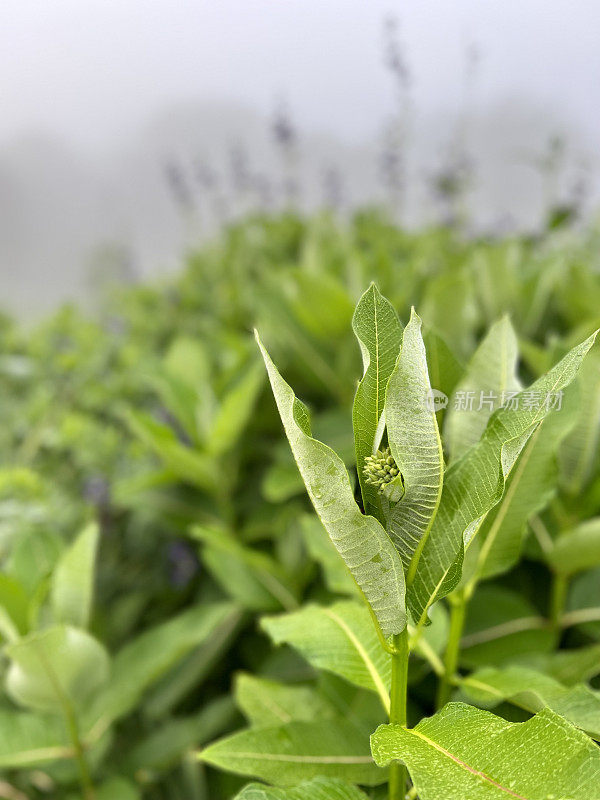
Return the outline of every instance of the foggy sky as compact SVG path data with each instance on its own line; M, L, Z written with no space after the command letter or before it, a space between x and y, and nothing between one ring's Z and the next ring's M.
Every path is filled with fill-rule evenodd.
M147 118L175 100L194 98L238 101L269 113L277 96L285 94L300 125L355 141L372 136L389 108L393 91L381 68L381 25L384 14L397 14L414 78L417 103L424 113L461 103L465 46L475 41L483 54L479 92L481 102L496 102L499 98L520 94L550 108L557 106L594 141L600 138L600 116L597 112L600 88L600 3L596 0L371 0L2 0L0 7L0 71L2 86L2 119L0 144L30 130L52 132L81 147L110 145L135 131Z

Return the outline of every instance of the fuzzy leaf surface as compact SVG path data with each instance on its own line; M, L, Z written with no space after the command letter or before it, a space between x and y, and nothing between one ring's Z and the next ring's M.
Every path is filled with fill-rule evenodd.
M330 537L374 611L385 636L401 632L406 624L404 575L400 557L382 525L373 517L363 515L356 504L347 471L342 461L334 451L311 436L308 411L296 398L293 391L281 376L257 337L264 359L277 405L290 445L314 507Z
M389 445L403 478L405 492L401 500L391 508L388 531L403 560L409 586L414 576L413 557L419 554L426 541L439 505L442 491L444 465L442 448L434 409L427 407L431 392L425 348L421 332L421 320L413 310L403 336L402 345L394 370L389 380L385 404L385 413Z

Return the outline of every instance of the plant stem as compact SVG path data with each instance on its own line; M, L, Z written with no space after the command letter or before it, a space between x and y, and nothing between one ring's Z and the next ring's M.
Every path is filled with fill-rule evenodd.
M79 729L76 717L69 703L65 708L65 716L70 738L73 746L78 767L84 800L95 800L95 792L80 736Z
M460 649L460 643L463 631L467 607L466 596L465 592L458 592L448 598L451 606L449 637L444 658L444 672L438 685L437 706L438 710L449 701L454 678L458 664Z
M406 627L403 632L393 637L394 652L392 656L391 702L389 719L391 724L397 724L407 727L407 693L409 652L408 631ZM405 765L396 761L390 766L389 781L389 800L404 800L407 786L407 773Z
M554 572L552 582L550 604L550 619L551 629L556 636L560 635L561 625L561 620L566 600L568 588L568 581L567 576Z

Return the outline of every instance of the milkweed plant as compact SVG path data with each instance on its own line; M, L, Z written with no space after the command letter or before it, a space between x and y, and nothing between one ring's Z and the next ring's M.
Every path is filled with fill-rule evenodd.
M479 583L514 566L522 548L525 522L539 516L552 494L557 472L557 453L577 414L577 393L568 390L595 341L595 333L574 347L532 384L524 388L519 377L517 338L507 316L493 324L465 368L460 370L434 331L426 331L414 308L404 326L389 301L371 284L356 306L352 323L365 367L352 406L355 466L350 472L339 454L312 435L309 411L283 378L256 334L284 430L316 515L305 523L316 527L329 573L348 597L328 604L313 603L262 620L262 627L275 643L289 645L315 667L323 691L241 675L237 688L238 701L250 722L249 727L207 746L200 756L206 764L262 781L242 788L240 800L358 800L365 797L431 800L595 800L600 796L600 695L582 684L566 686L529 666L487 667L466 674L460 667L466 616ZM572 536L550 541L546 558L557 567L545 633L557 635L569 566L586 550L600 545L600 528L593 520ZM423 667L431 672L431 699L411 699L411 673ZM346 697L351 685L377 703L352 704ZM522 716L489 711L510 700ZM419 719L416 708L435 705L434 715ZM346 705L332 702L332 679L340 697L345 691Z

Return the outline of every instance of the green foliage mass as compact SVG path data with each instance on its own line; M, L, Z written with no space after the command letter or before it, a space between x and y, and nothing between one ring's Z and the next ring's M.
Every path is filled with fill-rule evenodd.
M343 223L325 215L308 219L293 214L245 219L187 257L183 272L163 284L107 290L92 313L69 307L28 329L4 316L0 322L0 642L0 796L22 800L356 800L374 798L437 800L513 797L530 800L600 800L600 365L594 333L600 325L599 230L553 229L542 235L468 239L447 228L401 231L377 212L364 212Z

